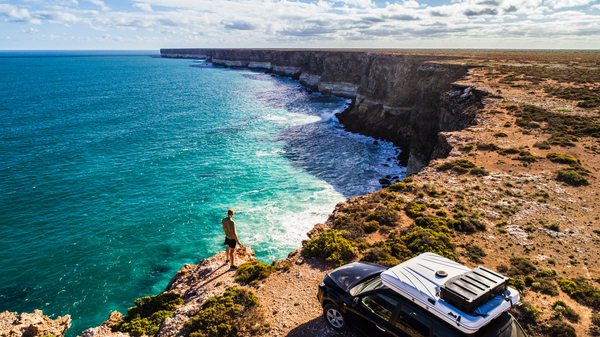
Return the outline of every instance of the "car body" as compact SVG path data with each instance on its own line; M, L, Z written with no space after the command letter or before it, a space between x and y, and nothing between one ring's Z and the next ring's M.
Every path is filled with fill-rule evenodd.
M343 330L351 326L364 335L376 337L455 337L462 336L485 337L522 337L526 335L516 320L507 312L502 313L474 333L466 334L434 315L427 309L406 298L385 285L380 276L382 272L387 271L387 267L365 262L355 262L336 269L326 275L319 286L317 296L324 309L323 315L327 323L336 330Z

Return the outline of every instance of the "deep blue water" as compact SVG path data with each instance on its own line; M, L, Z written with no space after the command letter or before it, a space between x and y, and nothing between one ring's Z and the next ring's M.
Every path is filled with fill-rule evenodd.
M393 145L346 132L332 115L344 108L345 100L306 91L293 80L253 71L218 68L200 61L158 58L155 53L98 51L94 52L0 52L0 257L0 311L30 312L37 308L52 316L70 314L74 320L68 335L73 336L104 321L113 309L125 312L137 297L159 293L184 263L194 263L224 248L220 219L233 207L241 242L254 248L260 261L285 258L289 252L299 247L307 231L316 223L325 221L337 202L381 188L377 180L386 175L404 176L404 169L386 160L399 152Z

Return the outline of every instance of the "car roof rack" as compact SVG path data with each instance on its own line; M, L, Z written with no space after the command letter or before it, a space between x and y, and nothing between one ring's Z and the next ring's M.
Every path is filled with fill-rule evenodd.
M519 295L516 290L508 287L508 278L502 275L483 267L472 269L441 256L433 253L423 253L383 272L381 276L384 285L446 322L454 326L462 332L469 334L474 333L498 316L519 302Z

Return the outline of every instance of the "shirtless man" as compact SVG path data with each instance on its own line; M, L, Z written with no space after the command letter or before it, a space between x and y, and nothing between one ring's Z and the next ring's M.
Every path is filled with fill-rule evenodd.
M237 269L234 263L234 252L237 242L240 246L244 246L239 242L236 231L236 225L232 218L234 214L233 209L228 209L228 216L222 219L222 224L226 237L224 244L226 245L226 263L231 261L230 268L233 269Z

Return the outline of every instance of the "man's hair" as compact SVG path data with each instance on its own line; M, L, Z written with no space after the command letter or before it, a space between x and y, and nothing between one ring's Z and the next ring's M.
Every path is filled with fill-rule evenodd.
M234 210L233 209L229 209L228 211L228 215L233 215L234 214Z

